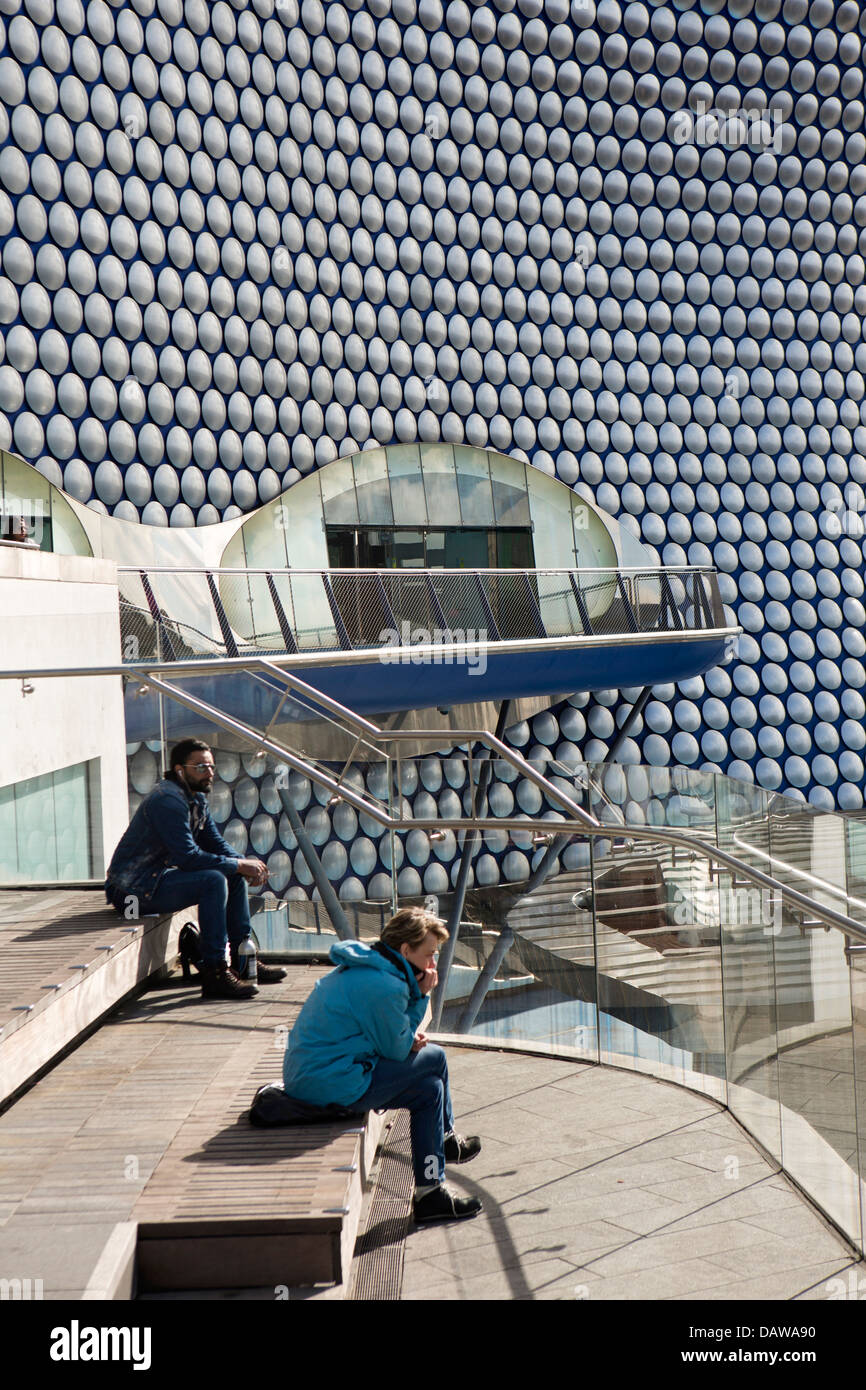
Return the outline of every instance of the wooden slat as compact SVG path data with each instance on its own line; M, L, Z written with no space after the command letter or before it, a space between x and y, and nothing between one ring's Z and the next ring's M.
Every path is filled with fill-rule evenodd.
M123 930L137 924L125 920L106 904L103 892L93 890L47 891L43 893L2 890L0 894L0 1030L19 1022L21 1007L31 1005L34 1012L49 1005L53 986L67 987L74 982L73 967L85 965L90 969L101 964L109 953L97 948L105 946L115 947L129 943L130 932Z
M341 1253L345 1226L357 1223L360 1212L361 1122L345 1122L259 1130L249 1124L245 1116L257 1087L281 1079L283 1053L274 1047L275 1029L287 1021L284 1000L259 1012L256 1025L215 1075L161 1159L134 1208L133 1219L139 1223L140 1272L149 1288L259 1287L268 1284L276 1264L296 1282L339 1282L343 1276Z

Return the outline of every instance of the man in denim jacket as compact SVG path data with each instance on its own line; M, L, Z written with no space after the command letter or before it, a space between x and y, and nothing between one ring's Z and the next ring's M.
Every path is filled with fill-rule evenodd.
M238 948L251 932L247 885L262 886L267 880L267 868L260 860L239 858L218 832L205 800L214 783L215 765L210 747L197 739L185 739L171 750L168 773L141 803L113 854L105 886L107 900L122 914L132 908L132 915L172 912L197 905L201 935L202 997L229 999L247 998L256 993L255 986L242 983L237 977ZM258 964L259 983L273 983L285 977L285 970ZM232 966L227 965L225 954L227 940L230 945Z

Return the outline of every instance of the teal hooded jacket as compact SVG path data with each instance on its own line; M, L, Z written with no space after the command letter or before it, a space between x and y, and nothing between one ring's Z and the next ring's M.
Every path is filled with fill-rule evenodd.
M427 1006L427 998L420 991L410 963L400 954L378 942L374 947L358 941L343 941L331 947L330 958L337 968L315 984L291 1032L284 1062L284 1086L287 1094L314 1105L340 1104L348 1107L358 1101L369 1087L374 1066L382 1057L399 1062L407 1059Z

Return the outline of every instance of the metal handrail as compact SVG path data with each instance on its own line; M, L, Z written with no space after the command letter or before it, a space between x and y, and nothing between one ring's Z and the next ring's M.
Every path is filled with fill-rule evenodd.
M472 567L472 569L439 567L431 569L390 567L378 569L346 568L308 569L285 567L258 568L253 567L117 565L118 573L140 574L145 573L251 575L284 574L293 576L312 575L398 575L404 577L453 574L465 576L472 574L567 574L578 573L605 574L645 574L649 577L662 574L675 576L681 573L704 573L715 576L716 570L711 566L686 565L673 567L657 566L633 566L603 567L575 566L569 567L541 566L529 569Z
M483 743L571 813L571 820L555 822L557 833L571 831L592 838L615 838L618 829L624 838L665 843L689 849L708 860L714 860L761 887L768 888L803 911L866 944L866 929L848 916L830 909L760 870L754 869L728 852L697 837L664 827L604 826L530 765L522 756L486 730L451 731L453 738ZM153 687L204 715L207 719L231 732L240 733L257 747L284 759L303 775L325 787L380 823L384 829L399 830L476 830L485 825L501 829L527 831L527 821L519 818L411 818L387 812L346 785L337 782L320 768L186 692L178 692L170 683L151 679ZM373 743L430 736L442 742L442 730L385 731L267 661L254 664L271 669L285 684L303 688L334 713L341 712L346 722L365 732ZM866 910L866 904L846 894L849 901Z
M472 622L472 638L508 651L534 651L542 640L546 646L609 645L619 637L635 641L692 640L730 634L715 570L703 565L671 569L655 566L544 568L318 569L157 566L119 566L118 577L126 624L177 624L182 644L190 632L188 659L207 658L220 629L226 656L237 657L239 649L280 653L285 649L332 661L348 650L382 651L383 644L419 652L431 641L430 631L411 629L419 619L428 627L447 610L448 646L470 634L451 630L450 621ZM159 593L169 579L185 586L207 583L206 611L215 623L202 654L196 651L195 631L201 622L185 623L176 597ZM143 588L149 614L131 592L129 580ZM268 594L253 595L254 581L267 585ZM301 614L319 613L308 629ZM437 651L441 647L442 631L437 629ZM587 605L603 610L590 616Z
M670 643L725 637L742 632L742 627L724 627L645 630L636 632L578 633L560 636L485 639L484 646L504 653L535 652L542 644L545 651L573 650L577 643L584 648L629 644L646 645L658 642ZM293 663L318 667L343 664L359 657L367 657L380 661L385 651L411 652L415 655L440 654L444 650L457 654L466 651L472 654L478 650L479 642L453 642L440 646L429 642L387 647L380 645L350 648L314 648L307 651L287 653ZM247 656L229 657L215 656L211 662L207 657L171 663L175 671L202 674L234 665L243 669L251 658ZM149 670L149 662L129 662L124 667L125 671ZM176 619L167 619L168 626L189 631L199 631ZM92 674L112 674L113 668L94 668ZM32 670L26 674L35 676L64 673ZM198 633L212 647L218 645L213 637ZM126 610L146 614L145 610L126 603ZM252 645L252 641L246 638L245 645Z
M866 944L866 928L849 917L828 908L760 870L755 869L719 847L694 836L663 827L611 826L602 824L538 772L525 758L485 729L448 730L448 741L483 743L569 813L570 819L549 823L558 827L554 833L570 832L591 838L624 838L664 843L691 850L707 860L717 861L758 886L769 888L801 911ZM387 830L477 830L483 826L527 832L528 820L515 817L491 818L411 818L388 812L344 783L339 782L322 769L249 726L152 674L157 670L178 674L174 663L155 663L149 667L142 663L140 672L133 673L129 667L82 668L37 672L0 672L0 679L43 678L116 674L129 681L136 674L144 674L149 685L217 725L278 758L378 822ZM258 669L311 698L354 729L379 744L428 737L442 743L444 730L383 730L269 660L263 659L216 664L218 669L237 668L240 663L253 673ZM846 894L847 900L866 910L866 904ZM201 668L193 664L189 674L200 673ZM785 864L785 868L797 874L797 867Z
M734 843L740 848L748 851L770 864L778 865L807 882L814 885L832 896L855 904L866 912L866 903L850 894L844 889L828 882L810 873L805 870L744 841L739 835L733 833L732 838Z

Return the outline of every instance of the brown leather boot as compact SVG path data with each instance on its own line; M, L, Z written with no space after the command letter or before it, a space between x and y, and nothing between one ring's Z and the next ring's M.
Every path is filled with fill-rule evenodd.
M202 998L222 999L238 1001L251 998L258 993L257 987L240 981L234 971L222 962L216 965L203 964L200 968L202 983Z
M287 972L283 967L275 965L269 965L262 962L261 958L257 958L257 985L280 983L286 977ZM239 956L236 948L231 948L231 967L234 972L238 973L239 963Z

